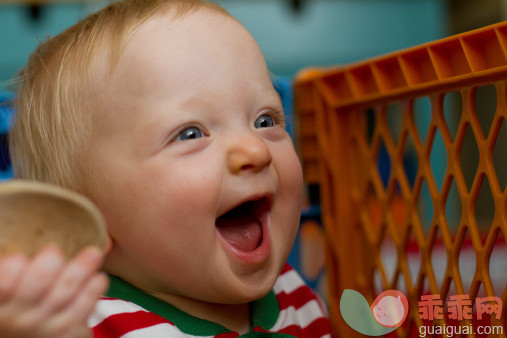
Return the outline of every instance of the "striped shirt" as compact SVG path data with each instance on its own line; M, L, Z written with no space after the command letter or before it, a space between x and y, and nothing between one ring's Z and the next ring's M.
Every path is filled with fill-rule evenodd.
M106 297L100 299L94 311L88 320L88 324L93 331L95 338L109 338L122 337L126 338L165 337L208 337L233 338L241 336L218 324L192 316L163 301L146 294L123 281L115 277L111 277L111 287ZM306 337L310 338L325 337L330 337L330 327L324 306L316 294L306 285L298 274L290 266L286 265L277 280L272 291L262 298L251 303L251 317L252 325L251 332L240 337L262 337L266 336L281 337Z

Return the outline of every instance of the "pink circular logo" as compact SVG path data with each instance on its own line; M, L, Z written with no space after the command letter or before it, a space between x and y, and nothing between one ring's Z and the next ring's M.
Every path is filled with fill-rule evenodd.
M399 327L405 320L408 314L408 302L406 296L401 292L397 290L386 290L377 296L370 308L374 317L379 324L385 327Z

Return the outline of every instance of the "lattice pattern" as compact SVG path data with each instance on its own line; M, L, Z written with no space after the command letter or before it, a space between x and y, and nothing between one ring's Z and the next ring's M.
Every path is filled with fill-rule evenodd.
M423 293L440 294L442 301L451 295L468 293L473 300L477 296L498 296L502 298L504 315L500 321L491 320L491 325L504 325L507 302L507 279L493 269L494 264L507 260L507 159L507 36L507 22L495 25L340 69L306 71L296 81L296 110L299 117L300 147L307 183L320 183L324 226L327 232L330 309L336 332L348 337L355 334L342 320L339 314L339 298L343 289L350 288L363 293L371 302L381 289L400 289L408 294L411 311L406 325L396 331L399 336L411 336L421 324L417 303ZM459 324L470 325L465 319Z

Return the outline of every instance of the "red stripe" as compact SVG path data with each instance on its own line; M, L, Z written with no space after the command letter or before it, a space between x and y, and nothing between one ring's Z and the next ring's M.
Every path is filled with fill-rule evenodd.
M329 320L326 318L322 317L313 321L310 325L303 329L303 330L308 337L319 337L331 333L331 328Z
M279 274L281 275L289 271L293 270L293 269L287 262L282 269L281 273Z
M214 336L214 338L234 338L239 337L239 334L236 332L225 332L227 333L222 333Z
M291 335L295 337L302 338L303 336L302 328L297 325L291 325L287 327L278 331L277 332ZM313 338L317 338L315 335Z
M285 293L286 292L281 292L276 295L279 304L280 310L285 309L293 305L297 310L298 309L307 303L313 300L317 299L315 295L311 289L305 285L303 285L289 294Z
M295 336L299 338L311 338L322 337L323 335L330 334L331 328L329 322L326 318L321 317L313 321L311 324L304 328L302 328L296 325L291 325L281 330L277 331L279 333L283 333Z
M259 326L256 326L252 328L252 332L261 332L268 333L273 331L270 331L266 330Z
M119 337L127 333L135 330L144 328L163 323L173 324L167 320L153 313L142 311L116 314L108 317L93 328L94 338L114 338Z
M304 328L294 324L277 331L272 331L266 330L261 327L255 327L251 330L254 332L263 332L267 333L272 332L283 333L291 335L298 337L303 337L314 338L323 336L331 333L331 327L328 319L324 317L320 317L313 321L311 324Z

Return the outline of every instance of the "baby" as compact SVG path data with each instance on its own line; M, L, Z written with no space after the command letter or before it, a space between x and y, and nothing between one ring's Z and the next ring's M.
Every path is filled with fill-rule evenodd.
M110 5L40 46L21 73L21 85L17 99L17 119L10 138L13 163L18 177L53 183L78 191L93 201L105 215L110 243L102 265L102 254L89 247L69 262L65 262L58 248L50 246L31 259L19 256L4 257L0 262L0 337L120 337L220 336L233 338L253 331L278 336L283 333L298 337L319 337L329 335L330 328L320 301L285 262L296 236L302 197L302 176L300 164L284 125L284 117L280 99L273 87L260 49L244 27L219 6L198 0L125 0Z

